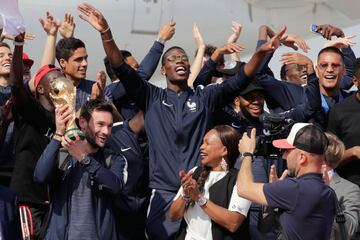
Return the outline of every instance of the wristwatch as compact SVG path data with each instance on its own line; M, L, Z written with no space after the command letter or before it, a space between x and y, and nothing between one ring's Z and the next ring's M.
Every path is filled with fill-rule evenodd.
M201 207L204 207L202 206L206 205L207 201L209 200L203 196L202 196L197 200L197 204Z
M251 157L252 161L254 157L253 154L253 153L248 152L244 152L241 156L242 158L247 157Z
M91 160L88 156L86 156L79 161L81 165L85 166L90 164Z

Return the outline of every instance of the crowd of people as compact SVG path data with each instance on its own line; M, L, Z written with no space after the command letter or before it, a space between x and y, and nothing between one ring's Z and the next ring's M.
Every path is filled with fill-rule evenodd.
M233 33L222 47L206 44L197 26L192 27L197 50L192 64L184 48L173 46L164 51L166 42L174 36L176 23L172 20L160 29L156 40L140 63L126 50L119 49L113 36L111 25L101 11L89 4L85 3L78 6L80 21L84 21L99 34L104 52L104 64L106 71L98 71L95 81L87 79L88 56L85 43L74 36L75 22L71 14L66 13L63 21L59 22L48 12L40 22L46 36L42 59L33 60L22 50L28 37L25 33L14 36L0 35L0 239L126 239L130 240L153 239L217 240L224 239L307 239L360 239L360 131L356 130L360 114L360 92L356 90L360 82L360 61L350 47L355 44L352 36L346 36L340 28L328 24L318 25L316 29L327 41L314 61L305 55L310 48L305 41L296 35L288 33L285 25L277 33L267 26L260 26L256 48L248 62L241 61L239 55L245 46L237 43L241 30L241 24L232 22ZM281 45L292 50L282 56L281 79L277 79L268 64L274 53ZM149 82L160 61L162 74L166 80L166 89L160 88ZM31 69L35 61L40 63L40 69ZM69 90L64 96L61 87ZM13 40L14 46L10 48L9 39ZM106 85L107 75L112 82ZM58 32L62 38L57 41Z

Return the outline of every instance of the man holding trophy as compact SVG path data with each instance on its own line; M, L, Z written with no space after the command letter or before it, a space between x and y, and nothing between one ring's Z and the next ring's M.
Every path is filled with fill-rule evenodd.
M116 228L111 201L114 196L122 189L125 183L124 176L125 158L104 147L110 135L113 123L112 110L112 105L103 100L96 100L87 101L81 109L79 121L80 128L86 139L80 140L79 130L73 129L69 132L73 133L74 141L66 134L67 124L73 120L73 111L68 104L59 104L56 108L56 130L54 136L37 163L34 174L35 181L50 184L51 208L49 224L46 233L46 239L116 239ZM63 146L69 153L63 162L59 162L59 151Z

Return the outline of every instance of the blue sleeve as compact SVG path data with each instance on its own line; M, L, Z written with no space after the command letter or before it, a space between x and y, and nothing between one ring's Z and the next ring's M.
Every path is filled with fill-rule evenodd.
M276 79L272 76L268 74L261 75L256 75L259 82L265 90L267 95L271 96L278 104L281 108L285 110L289 110L296 106L301 100L301 95L303 91L302 87L298 85L284 82Z
M356 59L356 56L350 46L349 48L345 48L341 49L342 52L344 56L344 62L346 70L346 72L341 81L340 89L349 90L353 85L352 79L353 75L353 65Z
M53 139L52 139L45 149L41 156L40 157L36 165L34 172L34 177L33 177L35 182L44 183L48 183L51 181L55 174L57 162L58 153L61 146L61 142L57 140Z
M111 164L110 168L106 168L100 163L92 157L89 157L91 160L89 165L84 166L84 168L89 174L96 183L101 190L106 190L113 194L118 194L123 188L124 184L124 169L126 164L125 160L122 155L118 154L114 154L111 158Z
M267 74L273 77L274 77L274 75L272 71L269 67L268 65L271 59L272 59L273 53L269 54L267 54L262 61L259 68L257 72L259 74ZM267 42L266 40L259 40L257 41L256 50L261 47L261 46Z
M105 88L105 96L108 96L110 101L112 102L122 98L126 96L127 95L125 90L121 82L119 81L115 82L114 82L109 85L108 84Z
M289 211L293 211L296 205L299 192L299 187L295 179L287 178L284 180L280 180L274 183L265 183L263 186L263 191L266 199L269 206L274 208L278 208Z
M163 52L164 46L163 44L157 41L156 40L150 50L141 62L137 70L138 73L142 80L149 81L155 71L160 60L161 56Z
M116 68L112 68L117 77L119 78L127 93L135 102L140 109L146 112L148 106L151 101L159 95L160 88L157 87L142 79L138 73L127 64L123 62L123 64Z
M216 65L217 63L212 60L211 61L211 57L204 65L197 76L193 84L194 89L196 89L199 85L206 86L210 84L211 83L211 79L214 74L216 70Z
M203 89L203 93L207 103L207 104L213 112L218 109L223 107L236 97L243 86L251 81L253 79L246 76L244 70L243 66L238 73L220 84L211 84L207 86Z

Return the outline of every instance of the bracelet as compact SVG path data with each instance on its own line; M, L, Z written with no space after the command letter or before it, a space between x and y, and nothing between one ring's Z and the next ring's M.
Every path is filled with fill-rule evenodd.
M103 42L109 42L113 41L113 38L109 39L102 39Z
M156 41L164 45L165 45L165 42L166 40L160 37L156 40Z
M187 202L190 202L191 200L192 199L188 196L185 196L183 192L180 193L182 194L180 194L183 199Z
M103 31L102 31L99 33L103 34L110 30L110 29L109 25L108 28Z
M24 41L20 42L18 42L14 40L13 43L15 46L24 46L25 42Z

